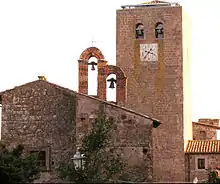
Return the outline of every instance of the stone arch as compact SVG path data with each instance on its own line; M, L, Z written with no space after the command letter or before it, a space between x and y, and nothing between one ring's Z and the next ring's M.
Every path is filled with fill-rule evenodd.
M109 75L114 74L116 75L116 103L120 105L125 105L126 97L126 88L127 78L121 68L117 66L111 65L105 65L107 66L103 66L103 68L101 68L99 72L98 95L101 99L106 100L106 80Z
M81 53L80 58L78 61L78 67L79 69L78 74L78 78L79 84L78 82L79 88L79 92L88 95L88 65L89 60L91 57L95 57L97 59L97 63L96 64L99 71L99 68L105 65L106 65L107 61L105 61L104 55L102 53L98 48L94 47L90 47L86 49Z
M112 65L109 65L105 66L105 72L106 76L107 76L111 74L115 74L117 78L117 79L121 79L126 78L124 73L120 67Z
M98 61L101 60L105 60L104 56L100 50L98 48L94 47L90 47L86 49L81 53L80 58L80 60L87 61L91 58L89 57L96 57Z

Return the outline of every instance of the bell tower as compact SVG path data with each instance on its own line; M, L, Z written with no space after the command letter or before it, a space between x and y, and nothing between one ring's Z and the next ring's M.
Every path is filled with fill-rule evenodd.
M94 47L90 47L86 49L85 49L80 56L80 59L78 60L79 74L78 78L79 82L79 93L82 93L88 95L88 66L90 66L91 70L95 72L95 66L97 66L98 74L97 78L93 80L97 80L98 85L97 86L97 93L96 97L103 100L107 100L107 86L108 82L110 84L108 88L112 89L116 88L116 99L114 103L124 106L126 101L126 86L127 78L122 70L122 69L117 66L106 64L108 63L105 59L103 54L102 53L98 48ZM91 57L95 57L97 59L97 63L93 61L89 62L89 61ZM111 77L112 78L107 78L111 75L115 75L115 78Z
M122 9L117 10L116 41L116 48L117 66L123 69L127 78L127 107L160 120L162 124L159 128L153 130L153 178L155 182L172 182L185 181L185 156L184 151L187 141L192 139L191 101L190 72L190 54L189 31L189 22L181 7L178 3L172 3L160 1L152 1L152 2L136 5L128 5L122 6Z

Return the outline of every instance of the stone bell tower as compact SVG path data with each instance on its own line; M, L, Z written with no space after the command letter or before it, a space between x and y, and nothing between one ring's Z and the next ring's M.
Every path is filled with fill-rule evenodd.
M117 54L117 66L121 67L128 78L127 83L127 101L126 106L136 111L143 113L160 120L162 124L159 128L154 130L153 135L153 173L154 181L163 182L185 181L185 170L184 151L187 141L192 139L191 101L190 74L189 23L179 4L160 1L152 1L152 2L136 5L123 5L121 10L117 10L117 30L116 34Z
M98 73L97 79L98 83L97 96L95 97L102 99L102 100L106 100L106 82L109 80L112 88L116 87L116 104L123 105L124 107L126 100L126 85L127 79L123 72L119 67L111 65L108 65L102 53L98 48L94 47L90 47L86 49L85 49L80 56L80 59L78 60L79 72L79 78L78 76L79 84L79 93L82 93L88 95L88 65L93 65L91 66L97 65ZM93 62L89 62L90 57L94 57L97 59L97 63ZM116 79L110 78L112 79L107 79L107 78L110 74L114 74L116 77Z

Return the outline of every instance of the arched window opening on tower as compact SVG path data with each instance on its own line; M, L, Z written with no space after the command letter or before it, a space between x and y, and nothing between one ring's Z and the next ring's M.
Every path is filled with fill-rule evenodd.
M155 29L155 37L159 39L163 39L164 37L164 32L163 23L159 22L157 24L156 22Z
M144 27L142 23L138 23L136 26L136 39L144 39Z
M98 96L97 95L98 79L98 75L97 62L97 58L95 57L91 57L88 62L88 95Z
M111 74L107 77L106 82L106 97L107 101L112 102L116 102L116 93L117 87L116 82L117 84L116 76L115 74Z

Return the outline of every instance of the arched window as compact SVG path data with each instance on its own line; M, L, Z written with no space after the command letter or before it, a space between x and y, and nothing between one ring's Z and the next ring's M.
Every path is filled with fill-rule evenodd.
M92 95L96 96L97 94L98 80L97 76L98 78L97 62L97 58L95 57L91 57L88 62L88 95Z
M117 79L116 81L116 76L115 74L111 74L107 77L106 82L106 97L107 101L114 102L116 102L116 91L117 85L116 86Z
M163 39L164 37L164 32L163 23L159 22L157 24L156 22L155 29L155 37L159 39Z
M136 26L136 39L144 39L144 27L142 23L138 23Z

